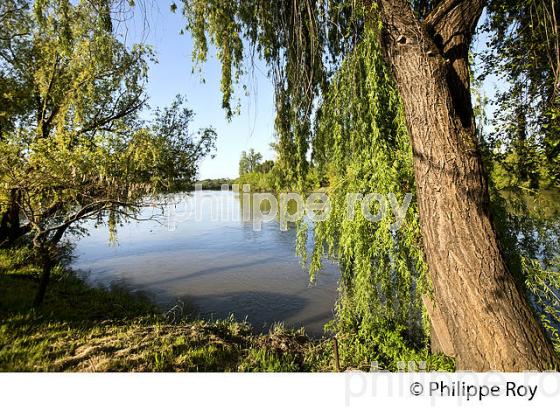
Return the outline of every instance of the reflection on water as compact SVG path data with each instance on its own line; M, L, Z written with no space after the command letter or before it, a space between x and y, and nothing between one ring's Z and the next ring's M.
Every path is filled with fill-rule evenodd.
M213 218L210 211L175 221L171 231L166 217L160 223L153 221L127 224L119 230L118 246L109 246L107 228L91 229L90 236L80 239L76 251L78 257L74 264L75 268L89 273L87 277L91 283L101 285L120 284L132 290L147 292L161 307L168 308L180 301L195 308L204 317L226 318L231 312L239 319L247 318L258 331L277 321L292 327L305 326L309 334L321 335L323 325L332 318L338 275L338 268L327 261L316 285L310 286L307 272L303 270L295 254L295 233L293 229L282 232L276 222L263 223L261 231L254 231L252 221L243 222L241 218ZM204 201L204 208L208 210L215 204L226 205L233 215L240 215L240 200L231 192L204 191L195 193L189 201ZM149 216L153 210L145 210L145 216Z

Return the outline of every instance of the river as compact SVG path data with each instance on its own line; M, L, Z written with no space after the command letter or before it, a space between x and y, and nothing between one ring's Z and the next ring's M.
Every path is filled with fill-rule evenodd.
M304 326L308 334L320 337L324 324L332 318L339 272L336 265L327 261L315 285L310 285L308 273L301 265L295 254L295 230L293 226L282 232L277 221L263 222L261 230L256 231L252 220L242 221L239 196L229 191L201 191L184 198L176 205L164 207L164 216L153 220L125 223L118 231L118 244L110 244L107 226L89 227L89 235L78 240L73 266L85 276L88 282L95 286L121 286L132 292L143 292L165 310L177 305L193 311L204 318L227 318L231 313L239 320L247 319L257 331L264 331L273 323L282 322L289 327ZM142 213L143 219L161 213L161 208L147 208Z

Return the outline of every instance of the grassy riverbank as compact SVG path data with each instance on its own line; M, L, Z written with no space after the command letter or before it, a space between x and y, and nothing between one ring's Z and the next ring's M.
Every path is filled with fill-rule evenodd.
M274 327L269 334L255 335L249 324L232 320L213 321L187 320L172 321L160 312L146 299L118 289L93 289L71 273L58 269L48 289L44 306L35 310L31 308L37 280L36 268L23 262L14 263L13 258L2 252L0 256L0 371L329 371L333 369L331 342L308 339L301 331L286 330L281 326Z

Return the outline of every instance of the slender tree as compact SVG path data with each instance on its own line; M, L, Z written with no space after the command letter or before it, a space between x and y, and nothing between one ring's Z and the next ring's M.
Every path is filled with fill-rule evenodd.
M239 175L241 176L248 173L256 172L262 160L262 154L254 150L252 147L249 151L242 151L239 163Z
M246 151L242 151L240 158L239 165L239 176L242 176L249 172L249 165Z
M262 160L262 154L258 152L257 152L252 148L247 152L247 156L248 168L249 172L255 172L260 164Z

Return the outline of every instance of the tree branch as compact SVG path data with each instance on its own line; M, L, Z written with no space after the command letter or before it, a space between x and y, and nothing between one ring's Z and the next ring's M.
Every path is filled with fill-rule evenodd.
M457 34L464 35L469 42L486 2L485 0L444 0L425 18L424 23L428 31L433 37L436 43L440 42L442 46L449 42L452 37ZM436 38L441 36L441 39ZM442 52L445 52L442 47Z
M423 23L420 23L413 13L406 1L398 0L379 0L385 30L394 31L390 35L396 39L400 35L412 37L414 42L422 43L422 47L428 55L435 57L439 54L446 62L446 75L449 88L452 93L453 105L457 115L465 129L474 130L475 126L470 91L469 49L474 31L485 4L485 0L444 0L427 16ZM407 7L410 12L403 12Z

